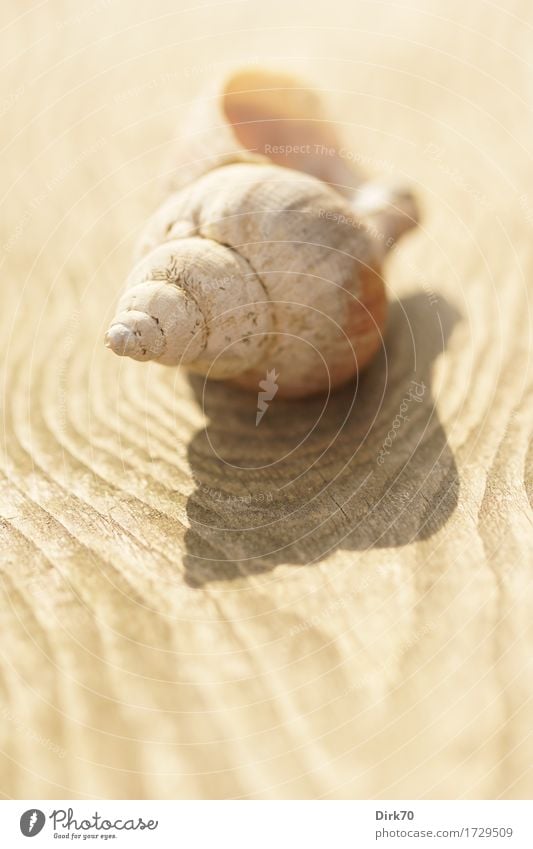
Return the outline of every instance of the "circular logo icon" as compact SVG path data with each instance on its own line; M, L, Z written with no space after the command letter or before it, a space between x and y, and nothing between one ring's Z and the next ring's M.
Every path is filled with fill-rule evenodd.
M29 837L33 837L40 833L45 824L46 818L44 813L38 809L29 809L23 813L20 819L20 829L23 835Z

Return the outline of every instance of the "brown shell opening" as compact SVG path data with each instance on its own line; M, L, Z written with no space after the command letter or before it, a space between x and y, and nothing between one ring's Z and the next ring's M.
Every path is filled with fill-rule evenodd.
M357 182L356 175L339 156L339 145L335 128L324 115L319 95L302 81L290 75L251 68L236 72L228 78L222 91L221 108L240 146L251 152L265 156L275 164L305 172L334 185L343 193Z

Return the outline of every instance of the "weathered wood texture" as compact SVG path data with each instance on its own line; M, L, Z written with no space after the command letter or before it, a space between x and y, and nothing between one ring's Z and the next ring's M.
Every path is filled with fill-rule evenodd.
M532 791L531 442L531 317L528 297L533 269L532 65L533 15L530 2L436 0L248 3L100 2L6 3L2 13L2 213L0 227L3 422L0 491L2 557L1 790L5 797L528 797ZM183 108L228 61L267 60L310 75L324 91L348 141L345 153L373 175L388 172L414 184L423 202L425 222L390 258L387 275L394 303L383 353L354 392L348 389L327 403L274 401L257 429L254 397L214 386L191 385L179 372L121 361L101 344L143 217L160 201ZM379 454L413 380L426 385L421 401L408 401L388 455Z

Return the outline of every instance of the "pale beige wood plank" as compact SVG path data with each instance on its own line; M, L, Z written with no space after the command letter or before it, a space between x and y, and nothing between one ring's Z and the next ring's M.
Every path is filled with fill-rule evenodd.
M334 18L325 3L269 3L268 15L254 3L195 8L173 2L76 5L53 1L20 11L19 3L6 4L2 36L2 211L0 234L3 418L0 493L2 560L1 793L10 797L531 797L531 312L533 196L531 137L533 15L525 2L339 3ZM387 269L393 303L385 353L363 378L353 411L349 391L337 395L319 422L321 402L274 403L256 431L254 399L218 386L203 389L175 372L123 363L104 350L101 339L144 217L159 199L182 109L227 61L273 60L311 76L324 90L348 140L346 153L373 175L387 170L416 185L425 210L424 224L392 257ZM376 458L413 378L428 387L382 467Z

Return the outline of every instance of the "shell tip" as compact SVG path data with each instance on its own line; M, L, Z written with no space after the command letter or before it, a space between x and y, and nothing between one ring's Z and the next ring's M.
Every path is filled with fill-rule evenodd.
M124 324L118 323L111 326L105 336L105 345L115 353L120 356L125 356L132 352L136 347L136 341L134 332Z

